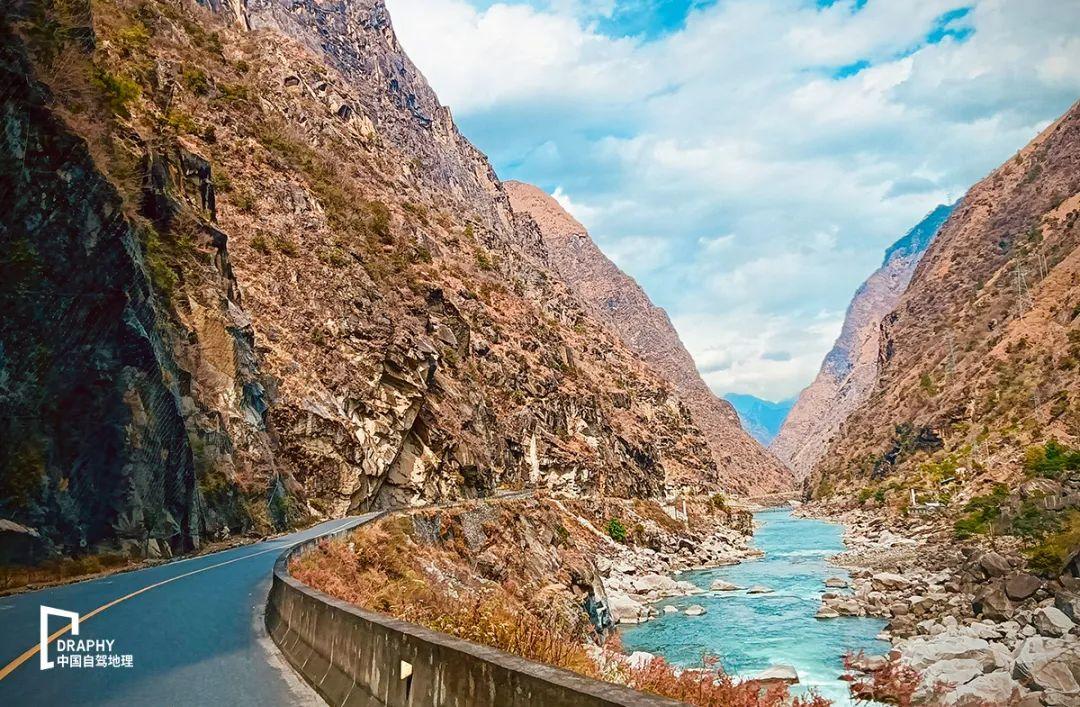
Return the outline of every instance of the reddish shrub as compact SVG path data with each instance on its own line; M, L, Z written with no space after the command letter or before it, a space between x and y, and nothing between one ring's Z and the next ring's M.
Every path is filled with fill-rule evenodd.
M878 702L897 705L901 707L910 707L913 703L913 696L920 682L921 674L916 670L895 660L888 660L884 666L861 677L849 675L843 677L851 682L849 688L853 698L860 702ZM847 653L844 657L845 670L854 671L863 657L862 651L856 654ZM936 691L944 690L947 686L935 686Z

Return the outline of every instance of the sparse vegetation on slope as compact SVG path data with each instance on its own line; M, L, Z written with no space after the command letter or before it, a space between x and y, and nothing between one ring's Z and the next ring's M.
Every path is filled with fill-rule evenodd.
M966 472L965 484L982 494L991 482L1022 479L1024 449L1055 438L1068 446L1080 441L1080 403L1073 351L1080 335L1078 274L1080 270L1080 181L1075 166L1080 144L1080 107L1078 103L1008 162L971 189L955 209L924 257L896 308L884 318L877 359L881 367L872 397L860 407L832 442L830 456L820 464L815 476L837 482L850 473L852 493L867 482L893 476L907 485L918 466L954 454ZM898 424L929 432L939 440L936 447L907 449L896 446ZM1028 466L1050 473L1066 461L1051 447L1042 459L1030 459Z
M604 586L591 561L605 542L595 529L612 508L621 507L628 523L648 522L651 517L671 518L652 501L608 502L603 508L584 501L544 499L471 503L446 509L399 514L361 528L342 539L328 542L291 562L290 572L306 584L356 605L547 664L704 707L823 707L829 703L818 697L790 699L785 686L740 683L719 671L715 659L706 658L699 668L684 670L657 658L644 665L632 666L618 655L618 636L597 610L596 597L603 597ZM572 515L565 506L587 515ZM705 520L695 512L692 523Z
M32 563L54 555L135 550L169 555L204 542L372 507L488 494L500 484L555 486L574 492L652 497L672 485L715 487L719 478L704 435L671 389L579 303L548 262L534 223L512 211L491 166L456 130L449 115L394 41L381 3L335 4L333 18L300 10L282 27L264 4L245 4L263 29L256 33L192 0L49 0L19 5L4 67L29 94L5 94L8 134L27 136L36 149L1 156L26 163L7 193L25 195L10 212L13 222L47 226L1 245L0 286L19 292L0 333L17 396L0 399L0 468L12 494L0 500L0 513L37 534L18 560ZM106 346L129 334L122 351L136 353L141 368L94 373L99 362L127 360ZM340 27L350 28L348 52L322 52L311 38ZM58 300L77 304L64 328L42 329ZM69 368L50 380L34 376L61 352ZM115 415L84 409L96 389L115 406ZM377 63L395 74L390 83L374 82L365 68ZM63 190L44 180L47 175L76 175ZM151 472L162 458L175 468L165 477ZM100 445L101 424L117 439ZM63 403L43 413L40 397ZM117 237L98 238L95 222ZM51 233L62 246L44 247Z

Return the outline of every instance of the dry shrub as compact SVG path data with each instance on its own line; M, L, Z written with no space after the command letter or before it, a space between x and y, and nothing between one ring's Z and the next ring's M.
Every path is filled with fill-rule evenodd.
M346 539L328 542L291 562L290 570L297 579L326 593L365 608L377 611L457 637L490 646L522 657L595 677L598 671L584 648L592 628L584 614L569 617L552 608L546 610L526 607L501 586L470 587L468 591L472 599L467 601L444 586L435 586L418 567L418 559L439 555L441 551L419 545L411 538L411 519L400 517L360 529Z
M122 568L133 566L135 561L130 555L118 552L107 552L103 553L83 555L78 557L53 559L34 566L11 565L0 567L0 592L7 592L24 587L36 585L47 585L92 576Z
M784 684L764 685L751 681L737 682L731 677L717 670L715 658L706 657L703 661L705 670L679 670L658 657L643 666L629 670L625 683L634 689L682 701L700 707L775 707L781 705L790 705L794 707L827 707L831 702L817 695L790 697Z
M466 549L449 540L442 548L419 543L414 538L412 518L400 516L359 529L344 539L329 541L291 562L290 571L299 580L326 593L359 606L532 660L703 707L825 707L829 702L817 696L791 698L785 685L764 686L750 682L739 683L716 669L716 660L707 659L704 670L682 670L657 658L641 668L631 668L622 660L612 660L601 668L586 648L594 631L584 612L566 612L553 602L524 602L512 578L500 585L479 581L466 570L464 578L447 579L460 565ZM424 565L438 565L443 575L437 583L420 568ZM618 635L612 636L605 647L609 656L620 651Z
M443 593L436 593L433 599L440 603L414 604L406 608L399 617L456 637L493 647L518 656L569 670L592 677L599 677L597 667L584 648L592 627L583 614L570 619L556 611L534 613L507 601L503 592L489 592L471 602L466 602Z
M653 500L635 499L633 502L633 509L636 514L643 519L648 519L653 521L660 527L669 532L681 532L683 529L683 523L674 519L666 512L662 509L657 501Z
M411 520L407 517L400 517L363 527L349 535L347 540L336 540L323 543L316 549L292 560L289 571L300 580L326 593L362 607L397 615L401 607L410 605L425 597L416 596L428 592L427 580L414 564L421 548L411 539Z
M898 705L902 707L910 707L913 703L913 696L920 682L921 674L916 670L896 660L889 660L883 667L861 678L850 677L850 692L853 698L860 702L875 702ZM860 652L856 654L845 654L844 659L845 670L853 671L864 655ZM944 692L947 685L935 686L935 692Z

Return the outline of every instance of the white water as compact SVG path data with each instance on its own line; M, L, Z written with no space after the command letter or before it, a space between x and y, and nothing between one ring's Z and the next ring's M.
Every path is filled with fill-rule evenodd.
M847 652L865 651L867 655L888 653L889 643L875 639L886 623L881 619L848 617L821 620L813 618L820 605L820 594L826 590L824 580L830 576L847 577L847 573L826 563L827 558L844 550L840 525L793 517L788 509L763 511L754 516L761 525L755 534L754 545L767 553L764 557L733 566L690 572L679 577L707 590L714 579L722 579L746 588L760 584L775 590L772 594L749 595L742 591L713 593L662 601L682 609L691 604L700 604L709 611L704 616L688 617L681 613L663 616L647 623L620 629L624 651L648 651L682 667L700 665L703 655L718 656L727 673L744 676L780 663L796 667L801 684L792 690L798 692L811 688L840 705L850 705L846 683L837 678L843 672L842 657Z

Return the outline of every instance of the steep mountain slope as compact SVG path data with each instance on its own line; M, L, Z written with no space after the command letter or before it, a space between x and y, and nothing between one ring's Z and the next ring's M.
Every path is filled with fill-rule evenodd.
M718 474L703 435L669 386L582 306L553 269L539 229L530 218L516 214L486 159L459 134L450 116L399 47L382 1L304 3L252 0L248 3L54 0L17 5L2 36L3 69L0 193L10 208L0 230L0 520L0 562L107 549L165 555L214 538L369 508L488 494L500 485L536 485L606 495L654 495L673 485L708 486Z
M881 321L896 305L907 286L921 257L954 207L940 205L886 251L882 266L860 286L848 307L841 333L825 359L815 380L801 393L770 449L794 471L797 478L803 479L821 458L831 440L847 417L865 400L875 384Z
M744 432L732 406L711 392L699 375L693 360L683 345L664 310L655 306L637 283L608 259L592 240L586 230L551 197L532 185L508 180L505 185L515 212L528 213L538 224L553 267L596 317L607 324L629 347L672 384L706 437L723 481L731 490L747 493L771 492L791 488L790 473Z
M723 398L735 408L744 429L756 440L767 447L775 438L796 400L792 399L775 402L762 399L752 395L736 394L728 394Z
M967 192L928 250L894 311L884 318L873 394L847 420L814 473L813 485L818 495L884 481L902 495L908 486L938 494L941 476L960 476L962 495L971 495L995 481L1011 481L1019 475L1026 446L1053 439L1074 444L1080 434L1080 195L1080 104L1075 105L1013 158Z

